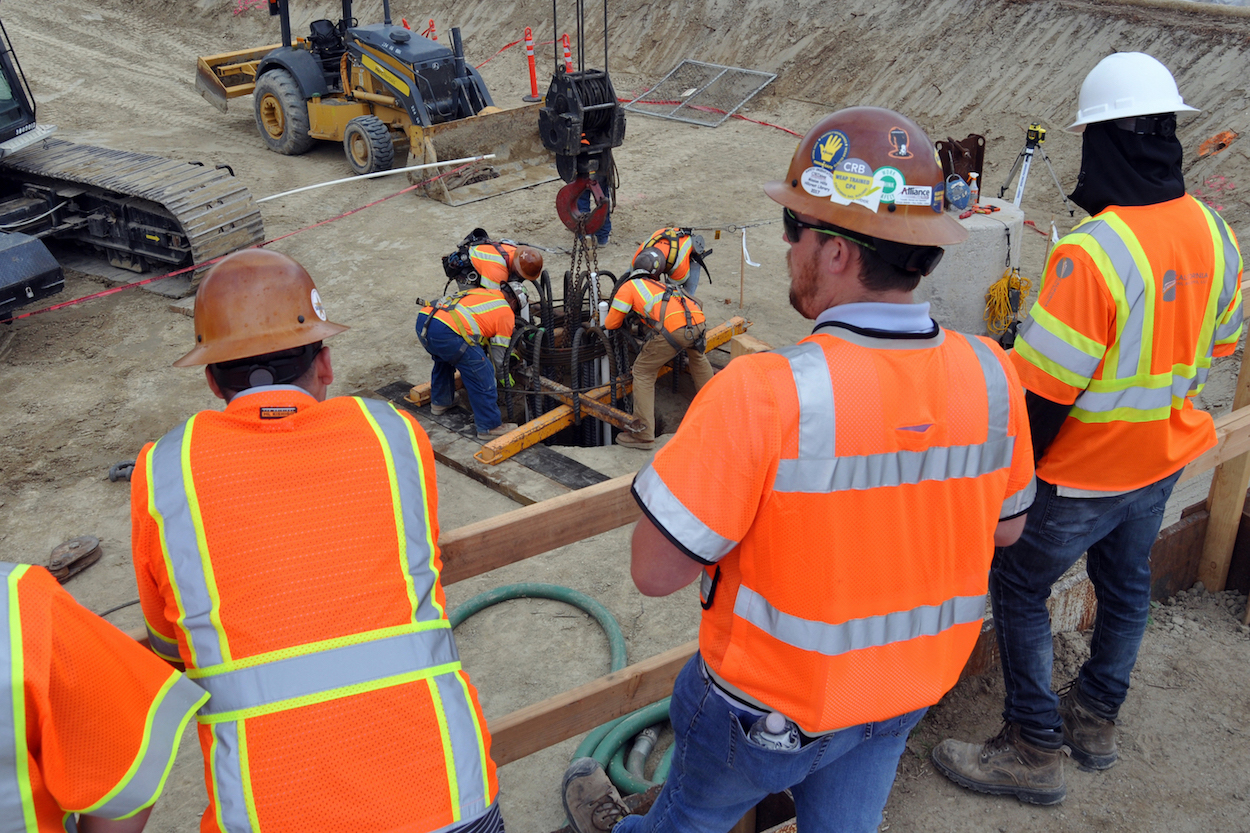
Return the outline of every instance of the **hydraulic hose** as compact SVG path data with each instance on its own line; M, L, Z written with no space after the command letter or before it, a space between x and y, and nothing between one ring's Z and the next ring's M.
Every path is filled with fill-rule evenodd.
M449 619L453 629L475 614L486 608L504 601L521 598L544 598L562 602L579 608L595 619L609 640L611 671L618 671L627 665L627 649L624 637L619 625L607 608L590 596L568 587L536 583L520 583L496 588L473 597L450 612Z

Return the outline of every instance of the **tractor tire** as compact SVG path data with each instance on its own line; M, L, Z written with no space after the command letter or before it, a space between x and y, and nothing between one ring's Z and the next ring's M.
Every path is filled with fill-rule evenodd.
M271 150L286 155L298 155L307 152L316 141L309 135L310 121L307 106L291 74L287 70L276 69L265 73L257 80L254 91L254 114L259 134Z
M394 157L394 145L388 127L378 118L371 114L350 119L344 130L343 145L347 161L357 176L391 169Z

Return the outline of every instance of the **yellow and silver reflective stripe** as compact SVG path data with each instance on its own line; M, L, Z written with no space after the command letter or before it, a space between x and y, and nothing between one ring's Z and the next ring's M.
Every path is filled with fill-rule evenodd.
M709 563L718 561L740 543L724 537L714 531L682 504L649 462L635 478L631 490L637 501L651 520L697 558Z
M174 591L180 615L177 625L183 629L191 656L191 665L202 667L222 664L230 658L225 637L221 631L214 579L207 549L198 522L199 514L189 462L189 447L195 421L193 417L160 439L148 455L149 510L158 525L170 583Z
M476 245L470 248L470 261L480 260L490 264L496 264L507 272L508 264L501 251L492 244ZM484 270L475 263L476 270L480 276L497 284L499 282L493 277L488 277L483 274Z
M37 823L30 780L26 731L24 657L21 620L18 605L18 582L29 566L0 562L0 620L6 627L5 639L0 640L0 672L6 676L0 682L0 833L37 833Z
M935 605L923 605L907 610L850 620L836 624L802 618L779 610L764 597L743 584L738 589L734 610L735 615L754 625L781 642L801 650L831 656L908 641L920 637L935 636L955 626L981 621L985 611L985 595L956 596Z
M1113 212L1106 212L1097 218L1081 224L1068 235L1067 242L1082 248L1098 268L1116 304L1116 337L1106 350L1105 376L1124 379L1150 373L1149 346L1153 344L1154 308L1160 297L1160 290L1149 261L1131 229Z
M1079 333L1056 318L1040 305L1035 305L1028 318L1020 330L1015 349L1027 360L1066 384L1083 390L1088 385L1102 360L1105 346Z
M202 722L241 712L262 710L279 711L283 703L311 698L321 701L320 695L408 674L413 671L460 663L448 622L444 627L397 634L306 654L285 657L258 665L228 669L220 672L213 668L190 671L197 683L213 696L200 712Z
M464 677L459 672L436 675L430 682L432 699L436 704L444 739L444 749L450 753L447 770L454 803L453 814L455 821L474 818L485 812L490 800L486 750L476 712L473 707Z
M1188 367L1183 369L1194 374L1192 378L1182 373L1165 374L1131 380L1126 387L1124 381L1109 380L1105 383L1098 379L1078 397L1070 413L1072 417L1087 423L1102 423L1114 421L1145 422L1166 419L1171 409L1181 407L1186 395L1205 381L1209 369ZM1147 382L1155 386L1147 388Z
M393 504L401 563L415 597L413 622L431 622L442 618L444 612L436 602L434 590L438 577L434 556L436 545L430 534L434 524L430 514L427 479L411 424L388 401L354 398L374 428L390 472Z
M160 794L173 763L186 724L194 713L208 698L208 694L178 672L171 672L149 707L140 748L125 777L97 803L77 811L82 813L110 819L122 819L133 815L153 803Z
M148 636L149 646L156 655L171 662L183 663L176 639L171 640L154 629L145 617L145 626Z
M1213 227L1212 236L1216 242L1215 249L1217 271L1222 272L1221 286L1216 306L1217 321L1228 312L1226 320L1216 325L1212 345L1234 342L1239 338L1244 316L1240 313L1241 299L1239 275L1243 267L1242 257L1232 238L1231 232L1226 223L1214 212L1199 201L1199 205L1207 216L1208 224Z
M904 450L863 455L836 455L836 411L831 378L825 355L819 344L811 342L773 351L790 362L799 402L798 457L779 461L772 490L783 493L824 493L892 487L959 478L976 478L1011 466L1015 439L1009 435L1010 405L1007 376L990 348L979 339L970 337L966 339L982 369L987 393L987 435L983 443L959 446L934 446L918 451Z
M211 727L213 739L210 749L209 764L212 773L214 802L216 806L217 824L224 833L254 833L250 795L250 776L244 779L247 772L246 757L242 745L243 724L239 722L217 723Z

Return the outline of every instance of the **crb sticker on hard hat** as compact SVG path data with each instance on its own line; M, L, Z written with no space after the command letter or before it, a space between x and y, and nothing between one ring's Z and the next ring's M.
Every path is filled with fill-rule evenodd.
M901 171L891 166L882 166L875 171L873 181L874 185L879 189L880 195L879 200L883 203L894 203L900 188L906 184L905 177Z
M852 158L844 160L833 173L833 178L835 193L829 196L833 202L843 205L859 204L869 209L875 213L879 208L881 189L875 184L874 171L863 159Z
M809 167L803 173L800 179L803 189L809 194L816 197L825 198L831 196L834 191L833 173L823 168L815 167Z
M812 150L812 165L832 171L845 159L849 151L849 140L844 132L837 130L833 130L822 135L815 143Z
M323 304L318 292L315 288L311 290L311 302L314 311L321 321L327 321L327 316Z

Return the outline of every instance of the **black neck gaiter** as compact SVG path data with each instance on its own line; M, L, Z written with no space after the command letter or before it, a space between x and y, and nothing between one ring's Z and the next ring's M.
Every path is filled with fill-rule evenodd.
M1111 206L1139 206L1160 203L1179 198L1185 191L1182 167L1183 148L1176 136L1138 135L1119 128L1112 121L1087 124L1083 137L1081 169L1076 187L1070 196L1071 200L1093 216Z

